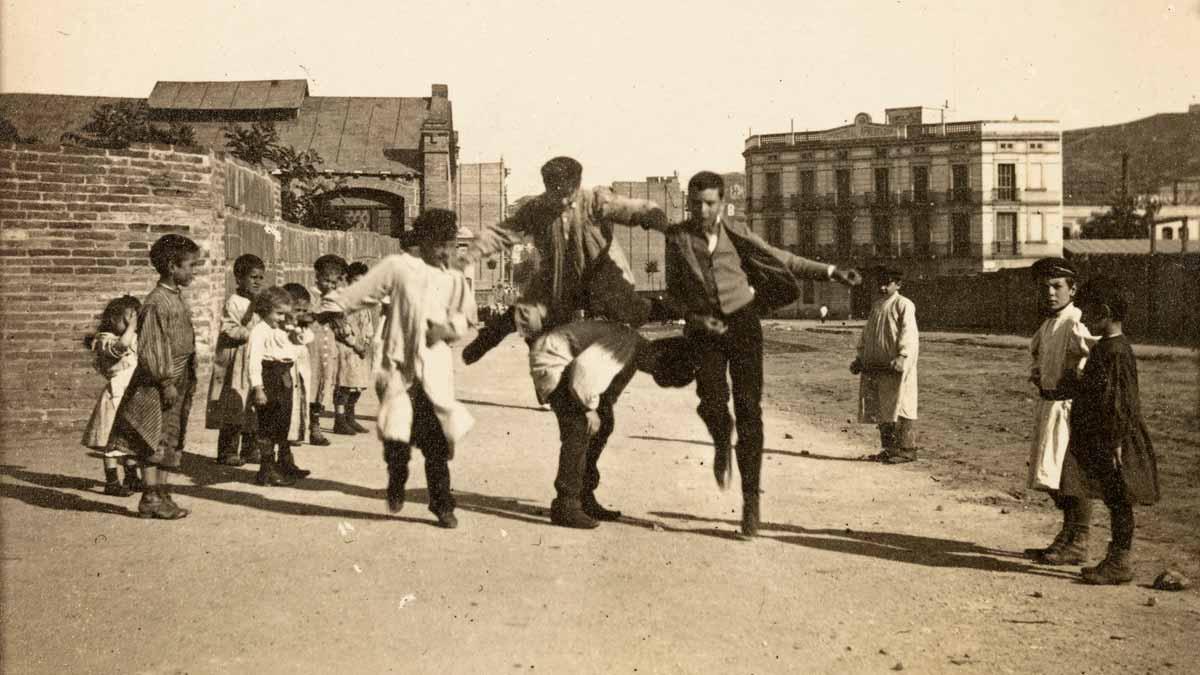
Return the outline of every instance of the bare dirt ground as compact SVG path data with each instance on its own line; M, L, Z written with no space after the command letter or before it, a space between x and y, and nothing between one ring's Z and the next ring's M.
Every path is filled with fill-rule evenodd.
M213 466L215 432L195 432L177 498L194 513L182 522L148 522L129 516L136 500L102 496L99 461L86 457L74 437L27 442L19 429L5 429L0 485L3 544L3 671L14 673L436 672L517 673L1014 672L1063 673L1193 672L1200 659L1200 598L1195 590L1170 594L1145 587L1167 563L1196 575L1196 435L1188 393L1196 380L1193 360L1142 360L1145 403L1159 451L1167 500L1157 509L1139 511L1137 582L1120 588L1091 588L1075 582L1075 570L1032 565L1017 552L1053 535L1052 517L1037 496L1012 497L1022 484L1026 417L1022 351L927 336L922 352L922 419L929 459L899 468L853 460L874 448L873 428L847 424L855 383L846 371L855 337L789 325L768 331L767 434L763 535L752 543L736 540L740 496L716 490L708 464L712 458L691 390L661 390L639 375L619 405L617 431L603 460L602 502L625 511L625 519L588 532L548 525L557 436L552 414L534 408L523 343L509 339L477 366L460 369L460 396L470 401L480 424L452 463L461 527L451 532L432 527L419 460L414 460L407 507L397 518L385 513L382 490L385 479L378 443L370 436L338 437L331 448L300 447L296 456L315 475L293 488L257 488L249 470Z

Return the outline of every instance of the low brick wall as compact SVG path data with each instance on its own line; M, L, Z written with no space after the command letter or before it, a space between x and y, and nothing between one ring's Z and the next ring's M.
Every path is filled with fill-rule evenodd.
M191 152L158 146L112 151L76 147L0 144L0 421L5 430L20 428L25 435L79 429L86 422L104 382L92 369L91 354L82 347L82 338L93 331L106 301L127 292L142 298L158 280L147 258L150 245L163 234L173 232L193 238L203 249L204 260L185 296L193 309L201 378L197 410L202 411L221 304L232 288L232 260L245 251L266 259L273 281L312 282L311 262L324 252L338 253L350 259L371 259L400 250L396 241L373 234L311 231L279 221L279 185L272 177L219 153Z

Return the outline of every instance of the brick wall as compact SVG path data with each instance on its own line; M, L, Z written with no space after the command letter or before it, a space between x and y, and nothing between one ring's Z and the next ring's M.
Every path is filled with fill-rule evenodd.
M201 375L197 410L201 412L221 304L232 287L231 261L243 252L253 252L266 259L274 280L311 282L311 261L324 252L335 252L352 259L371 259L398 249L395 241L367 233L314 232L280 222L278 184L270 177L219 154L182 152L159 146L112 151L71 147L0 144L0 420L6 429L16 425L31 434L82 428L104 382L92 369L90 354L82 347L82 338L94 330L101 310L109 299L125 293L144 296L158 280L147 258L150 245L161 235L172 231L196 240L205 257L185 295L193 310Z

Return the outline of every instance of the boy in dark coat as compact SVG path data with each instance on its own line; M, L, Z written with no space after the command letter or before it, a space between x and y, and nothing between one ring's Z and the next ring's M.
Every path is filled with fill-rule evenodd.
M1075 396L1070 422L1071 432L1068 454L1064 462L1061 488L1064 493L1080 499L1102 498L1110 513L1112 538L1106 557L1099 565L1082 569L1083 582L1093 584L1124 584L1134 579L1130 559L1134 528L1133 504L1152 505L1160 498L1155 453L1145 424L1141 416L1136 361L1128 339L1123 335L1122 324L1127 312L1127 303L1115 279L1100 277L1087 283L1077 296L1084 324L1101 339L1092 347L1081 377L1072 386Z

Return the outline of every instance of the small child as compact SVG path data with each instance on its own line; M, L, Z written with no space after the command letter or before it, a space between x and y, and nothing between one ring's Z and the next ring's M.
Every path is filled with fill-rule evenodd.
M217 453L217 463L235 467L258 462L258 451L253 434L254 423L249 397L250 387L245 355L247 338L258 317L250 310L252 301L262 288L265 276L265 265L261 258L252 254L243 254L235 260L233 268L236 290L225 302L221 323L221 328L214 353L205 427L219 429Z
M1091 516L1091 501L1062 494L1059 490L1064 461L1069 443L1072 390L1064 385L1084 369L1092 337L1080 319L1081 312L1073 303L1076 292L1076 270L1070 262L1062 258L1053 257L1037 260L1032 267L1046 318L1031 340L1032 365L1029 380L1038 390L1040 398L1035 409L1034 432L1029 461L1028 488L1049 492L1055 504L1063 513L1063 525L1049 547L1025 549L1025 554L1044 564L1058 565L1083 563L1087 558Z
M294 399L289 434L290 446L302 445L306 437L309 424L309 412L313 399L312 374L309 351L307 348L297 351L293 374L298 392ZM296 283L283 284L283 289L288 292L292 299L293 319L300 334L301 341L307 345L315 339L312 328L314 320L311 310L312 296L302 284ZM306 477L309 472L303 471L298 477Z
M919 337L914 303L899 293L904 276L900 270L884 268L878 272L878 290L880 297L873 304L861 334L856 357L850 367L851 374L861 374L858 417L861 423L878 425L882 450L870 459L889 464L907 463L916 460L915 424L918 406L918 389L917 366Z
M84 446L102 454L106 482L104 490L105 495L128 497L141 489L136 463L129 453L122 450L108 450L107 446L117 410L137 364L137 316L142 305L134 296L127 295L111 300L105 307L96 333L83 341L95 354L95 369L108 380L84 432L82 442ZM125 462L125 483L120 482L117 469L119 460Z
M182 296L182 289L190 285L193 278L193 266L202 251L194 241L181 235L167 234L157 240L149 250L149 257L159 276L159 282L143 302L138 321L138 361L125 396L119 406L107 449L137 455L143 470L144 492L137 508L140 517L173 520L186 517L189 511L178 506L169 493L169 471L180 467L191 403L196 383L195 339L190 310Z
M280 287L269 287L256 296L253 309L260 320L249 333L246 358L257 421L256 435L260 440L261 461L255 482L265 486L290 486L304 472L294 465L289 440L296 389L293 373L299 351L304 349L303 332L292 323L292 295Z
M339 338L329 321L319 321L312 327L314 338L309 345L309 355L313 378L312 383L309 430L310 445L327 446L331 443L323 434L320 427L320 416L324 411L325 401L334 397L339 365ZM325 254L314 261L314 269L319 297L323 298L346 284L348 265L342 257L334 254Z
M1060 489L1063 494L1082 500L1100 497L1110 513L1112 538L1106 557L1098 565L1081 569L1082 581L1091 584L1125 584L1134 578L1130 557L1134 531L1133 504L1152 505L1159 499L1159 485L1155 452L1141 414L1136 360L1128 339L1123 335L1122 326L1127 313L1127 302L1116 279L1101 277L1089 281L1081 288L1078 298L1084 324L1100 339L1091 349L1081 377L1074 387L1075 395L1070 421L1071 432L1068 456L1064 464Z
M375 310L365 310L348 315L344 324L349 328L343 337L339 335L337 379L334 391L335 421L333 433L351 435L369 431L356 420L356 405L363 391L371 383L371 364L369 349L375 330ZM356 262L347 267L347 283L353 284L370 270L365 263Z
M345 322L339 315L370 308L382 298L389 297L376 385L381 404L376 427L383 442L388 471L387 506L392 513L402 510L412 448L419 447L424 455L430 509L441 528L457 528L456 503L451 491L449 465L456 445L475 423L466 407L454 398L453 357L448 343L464 335L475 312L473 293L461 272L447 268L456 245L457 226L455 213L442 209L428 209L415 221L412 240L419 248L420 258L407 253L385 257L354 285L325 294L320 310L326 323Z

